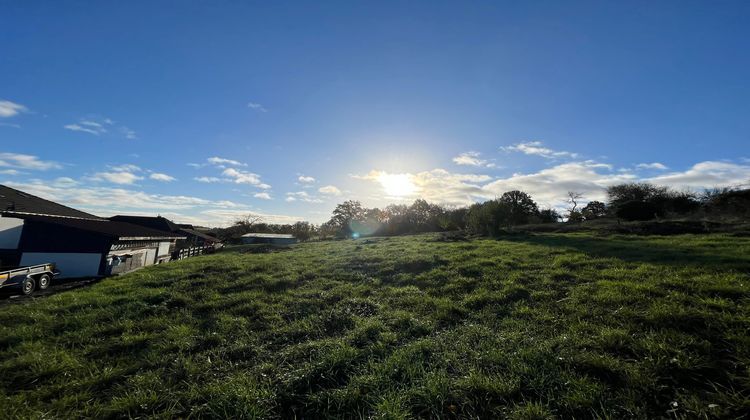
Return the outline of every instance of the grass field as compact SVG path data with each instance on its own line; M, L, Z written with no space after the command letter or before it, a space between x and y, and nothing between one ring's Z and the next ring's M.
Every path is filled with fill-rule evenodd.
M509 418L739 418L750 412L750 238L719 235L655 237L578 234L517 235L499 239L447 240L438 234L300 244L291 250L254 254L241 247L213 255L153 267L84 288L0 307L0 417L65 418L90 417L164 417L303 418L336 417L410 418L414 417Z

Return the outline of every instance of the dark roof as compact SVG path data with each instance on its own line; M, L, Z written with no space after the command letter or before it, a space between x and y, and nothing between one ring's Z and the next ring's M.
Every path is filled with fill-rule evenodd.
M117 215L109 218L112 221L129 223L164 232L177 232L179 229L178 225L163 217L159 216L156 217L148 216Z
M0 213L6 213L10 214L19 213L51 215L101 220L96 216L29 194L0 184Z
M216 242L221 242L218 238L211 236L199 231L192 229L183 228L178 231L187 235L191 235L204 239L205 241Z
M141 226L117 221L112 221L105 219L84 219L64 217L47 216L20 214L14 214L13 217L18 217L24 219L27 223L38 224L50 224L67 228L81 230L109 237L115 239L170 239L185 238L184 234L159 231Z

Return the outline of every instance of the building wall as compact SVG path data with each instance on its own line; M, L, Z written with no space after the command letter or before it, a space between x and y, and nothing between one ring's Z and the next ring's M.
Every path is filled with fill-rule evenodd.
M10 217L0 217L0 249L17 249L18 247L21 236L23 230L24 220Z
M106 263L105 274L122 274L143 267L156 264L160 261L169 261L170 257L170 248L173 241L136 241L132 242L124 241L113 244L112 249L106 258ZM167 255L162 254L163 252Z
M145 266L149 265L146 260L147 254L146 250L141 249L128 253L126 258L125 254L113 255L107 256L107 268L106 275L123 274Z
M245 244L265 244L284 245L288 245L297 243L299 241L295 238L278 238L246 237L242 237L242 242Z
M21 257L20 265L24 266L47 263L51 262L56 264L56 268L62 272L58 278L95 277L100 275L100 266L102 254L96 253L56 253L34 252L24 252Z
M158 254L157 254L159 257L168 256L171 254L170 249L171 242L160 242L159 245L158 250Z

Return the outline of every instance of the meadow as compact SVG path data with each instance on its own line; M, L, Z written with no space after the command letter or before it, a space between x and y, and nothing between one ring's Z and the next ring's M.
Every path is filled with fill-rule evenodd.
M303 243L286 250L239 246L214 254L152 267L83 288L0 306L0 417L7 418L293 418L655 418L741 418L750 412L750 238L731 234L656 236L539 233L510 235L495 239L430 234Z

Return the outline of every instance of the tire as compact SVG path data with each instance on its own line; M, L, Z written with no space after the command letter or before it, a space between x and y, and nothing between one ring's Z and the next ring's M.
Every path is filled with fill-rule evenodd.
M20 284L21 288L21 292L25 295L29 295L33 294L36 285L34 279L30 277L26 277Z
M48 288L50 286L51 280L50 276L46 274L42 274L37 280L36 282L38 290L44 290Z

